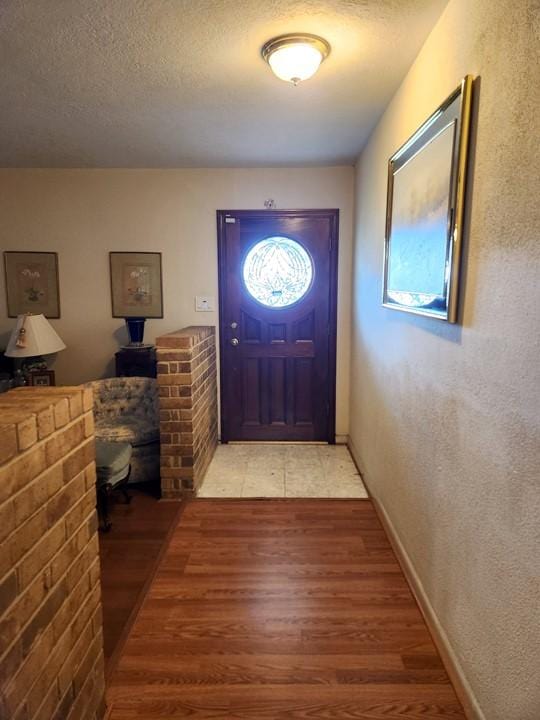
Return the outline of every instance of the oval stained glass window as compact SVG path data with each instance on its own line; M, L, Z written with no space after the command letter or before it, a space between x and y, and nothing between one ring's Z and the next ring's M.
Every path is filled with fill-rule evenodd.
M280 308L294 304L302 298L310 288L313 277L313 267L311 258L301 244L287 237L275 236L259 241L249 250L243 265L243 279L248 292L259 302L269 307Z

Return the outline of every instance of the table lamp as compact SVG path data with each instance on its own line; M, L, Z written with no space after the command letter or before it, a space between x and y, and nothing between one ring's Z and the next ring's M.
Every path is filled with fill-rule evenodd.
M45 366L42 356L56 353L66 348L66 346L43 314L34 315L26 314L18 316L16 325L11 334L5 354L8 357L33 360L24 362L21 369L26 372L33 367Z

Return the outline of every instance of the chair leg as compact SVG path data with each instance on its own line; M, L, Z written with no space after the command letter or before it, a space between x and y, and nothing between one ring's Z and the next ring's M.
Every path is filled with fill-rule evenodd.
M97 491L97 506L99 526L99 530L102 532L107 532L111 529L112 525L109 519L109 498L111 487L109 483L105 483L98 486Z
M126 487L130 477L131 471L131 465L130 465L126 476L119 485L118 489L121 491L124 498L124 504L130 504L132 497L128 493Z

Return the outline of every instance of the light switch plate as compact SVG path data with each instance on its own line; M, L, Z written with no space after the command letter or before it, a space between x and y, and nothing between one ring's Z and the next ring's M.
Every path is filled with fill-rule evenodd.
M210 312L215 310L215 300L213 296L196 296L195 301L195 310L198 312Z

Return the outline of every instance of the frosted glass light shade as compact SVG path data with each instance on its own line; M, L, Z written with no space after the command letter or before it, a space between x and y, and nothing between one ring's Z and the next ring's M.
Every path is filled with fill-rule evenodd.
M269 41L262 47L262 56L267 61L275 75L282 80L296 84L313 76L318 69L321 63L328 55L330 51L330 46L324 39L317 36L306 34L297 34L293 35L283 35Z
M277 50L270 56L268 61L275 75L282 80L297 83L313 76L318 69L322 60L322 56L319 50L314 47L307 44L297 44L283 47Z
M58 352L66 348L66 346L43 314L37 315L19 315L17 321L16 325L11 335L5 354L6 356L19 358L46 355ZM17 343L21 335L21 330L24 326L24 347L18 347Z

